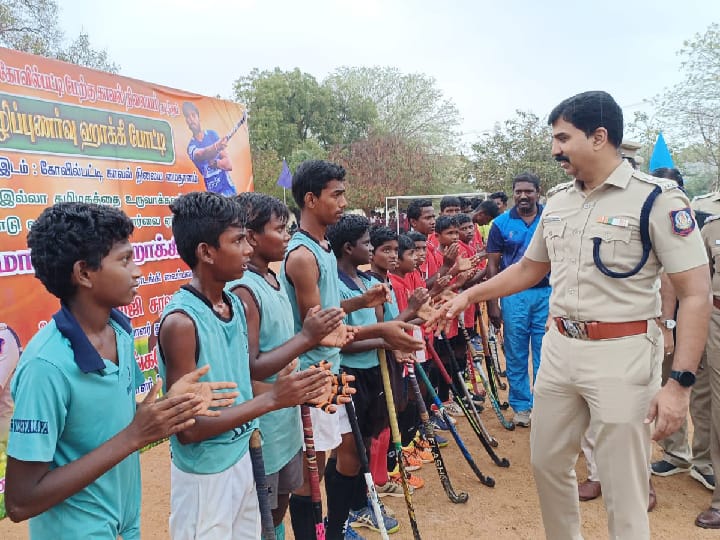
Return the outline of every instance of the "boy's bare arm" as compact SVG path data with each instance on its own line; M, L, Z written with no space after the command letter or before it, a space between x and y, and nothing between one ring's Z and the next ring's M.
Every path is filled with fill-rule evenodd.
M296 405L318 397L325 392L326 375L319 370L291 374L277 380L283 384L273 384L273 391L264 393L257 397L234 406L222 409L217 417L197 417L193 425L177 434L179 441L184 444L202 441L238 427L270 411ZM182 313L172 313L166 317L161 328L159 339L166 365L167 386L171 386L176 380L196 369L195 353L197 347L194 324L188 316Z
M320 311L319 306L314 306L307 315L302 330L285 343L269 351L259 352L259 339L261 322L257 304L251 292L245 286L239 286L231 290L244 302L248 329L251 378L255 380L263 380L276 373L290 363L293 359L317 346L323 338L340 325L343 319L343 311L339 308L332 308Z
M285 266L285 271L288 277L293 284L299 313L303 314L307 314L311 308L321 304L320 292L318 287L319 273L317 262L314 256L307 248L300 246L294 250L288 255Z
M189 393L163 400L156 399L162 381L155 384L138 408L133 423L100 446L69 464L53 469L50 463L23 461L8 457L6 476L5 504L7 513L11 520L17 522L28 519L48 510L86 487L131 454L150 443L164 438L194 424L194 416L202 409L202 399Z

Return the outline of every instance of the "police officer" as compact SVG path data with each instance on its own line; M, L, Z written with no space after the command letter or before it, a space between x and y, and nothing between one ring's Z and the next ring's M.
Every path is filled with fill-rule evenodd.
M705 353L705 368L709 381L711 400L709 411L711 416L710 435L710 453L713 469L717 471L720 467L720 213L708 217L702 230L702 236L710 261L710 266L712 277L713 307ZM720 491L715 483L711 504L709 508L698 515L695 521L696 525L703 528L720 529Z
M680 473L690 472L690 476L712 491L715 486L715 479L710 452L711 394L706 354L703 353L697 372L696 383L692 388L690 400L690 414L693 426L692 449L688 442L687 418L676 432L657 442L664 450L662 458L652 463L652 474L659 476L670 476ZM698 225L702 230L702 224L709 215L720 214L720 193L710 193L694 198L691 204ZM653 176L674 179L682 189L684 180L676 168L661 168L652 171ZM672 367L673 356L672 347L668 348L666 342L666 354L663 366L663 381L667 380ZM674 291L666 279L662 281L661 294L670 294L674 311Z
M595 454L609 520L610 538L625 540L644 540L650 537L647 513L651 424L654 419L653 439L663 438L677 429L687 413L690 390L707 333L711 305L707 257L687 199L674 181L660 180L634 170L617 152L623 136L622 111L612 97L603 91L581 93L560 103L548 116L553 132L552 155L576 181L550 199L523 259L494 278L464 292L449 303L445 317L456 317L469 303L512 294L533 285L551 270L550 316L555 320L543 342L543 362L537 378L531 434L531 458L547 537L553 540L582 539L577 486L574 468L582 435L590 424L597 434ZM663 339L658 320L660 315L659 276L664 267L680 301L677 330L678 338L671 380L660 390ZM444 317L436 313L430 323Z

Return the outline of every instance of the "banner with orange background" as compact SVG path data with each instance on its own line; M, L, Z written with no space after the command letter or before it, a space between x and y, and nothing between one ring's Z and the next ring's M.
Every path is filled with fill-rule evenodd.
M136 358L145 375L148 389L154 379L157 360L147 342L156 334L159 315L177 288L190 279L190 271L179 258L172 235L169 205L178 194L207 189L227 195L253 190L253 184L245 107L238 103L211 98L7 49L0 48L0 517L4 516L5 447L11 414L10 381L19 353L36 331L47 323L59 307L59 302L35 279L26 240L29 228L45 207L61 201L79 201L106 204L122 209L136 225L132 239L135 261L143 272L138 294L132 304L120 309L131 318L135 336Z

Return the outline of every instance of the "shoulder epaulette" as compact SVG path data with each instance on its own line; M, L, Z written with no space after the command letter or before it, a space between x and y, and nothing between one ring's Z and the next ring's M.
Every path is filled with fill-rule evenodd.
M553 187L546 193L546 197L549 198L558 193L564 191L568 189L574 185L574 181L564 182Z
M711 215L705 218L705 219L704 223L707 224L713 221L718 220L720 219L720 214L714 214L716 215Z
M692 202L703 199L708 198L716 194L718 192L711 192L702 195L698 195L694 197L693 196Z
M655 186L659 186L663 192L668 191L674 189L679 189L678 183L673 180L654 177L648 174L638 171L634 171L633 177L641 181L651 184Z

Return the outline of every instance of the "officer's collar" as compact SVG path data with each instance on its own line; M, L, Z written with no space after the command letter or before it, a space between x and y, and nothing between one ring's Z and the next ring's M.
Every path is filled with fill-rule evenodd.
M74 359L79 368L85 373L102 370L105 368L105 364L99 353L90 342L87 336L68 307L63 303L60 310L52 316L54 320L57 328L63 336L69 340L74 354ZM116 309L112 309L110 313L110 319L115 321L118 325L130 335L132 335L132 328L129 320L126 316Z
M626 189L635 170L632 167L624 158L621 162L601 185L612 185L622 189ZM580 192L584 191L584 183L576 178L574 187Z

